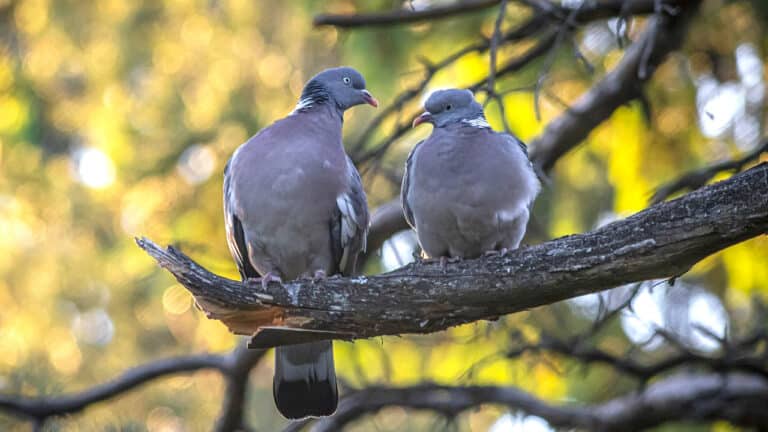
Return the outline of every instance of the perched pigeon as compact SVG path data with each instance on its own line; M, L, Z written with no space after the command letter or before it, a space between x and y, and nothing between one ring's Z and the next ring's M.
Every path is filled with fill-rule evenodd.
M525 145L513 136L493 131L484 117L483 109L468 90L451 89L434 92L425 103L426 111L414 120L413 125L429 122L434 126L432 134L414 148L407 159L401 192L401 200L406 219L416 232L423 251L431 258L473 258L485 253L497 253L518 247L525 233L530 207L541 187L528 157Z
M259 279L263 283L309 277L353 273L358 253L365 248L369 219L367 203L359 174L344 150L342 142L343 113L347 108L366 103L375 107L379 104L366 89L363 76L351 67L341 67L323 71L312 78L305 86L295 110L288 116L263 129L236 150L225 168L224 181L224 212L228 245L243 279ZM290 419L331 415L336 409L338 396L331 341L322 341L277 347L273 391L278 411ZM285 330L285 343L295 343L297 332Z

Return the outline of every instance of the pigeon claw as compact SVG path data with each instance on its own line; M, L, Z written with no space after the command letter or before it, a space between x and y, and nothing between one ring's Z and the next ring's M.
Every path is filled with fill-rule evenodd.
M505 248L502 248L498 250L490 250L483 253L484 258L485 257L495 257L497 256L504 257L509 253L509 249Z
M323 270L316 270L313 275L312 280L314 282L318 282L327 278L327 273Z
M258 278L248 278L246 282L249 284L257 284L257 283L261 285L262 289L266 291L270 282L277 282L282 285L283 282L281 278L272 272L269 272L262 277Z
M439 263L439 266L442 272L445 273L447 272L447 264L452 263L456 263L461 262L463 258L458 256L454 256L450 257L446 256L440 256L439 258L429 257L430 258L425 258L421 260L421 264L428 264Z

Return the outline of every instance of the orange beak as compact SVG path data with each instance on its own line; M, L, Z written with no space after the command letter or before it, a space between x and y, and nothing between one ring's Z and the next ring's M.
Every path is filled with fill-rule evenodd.
M369 92L366 90L362 90L363 100L364 98L365 102L374 107L378 107L378 102L376 98Z
M413 120L412 127L415 127L423 123L432 123L433 121L432 117L430 112L424 112Z

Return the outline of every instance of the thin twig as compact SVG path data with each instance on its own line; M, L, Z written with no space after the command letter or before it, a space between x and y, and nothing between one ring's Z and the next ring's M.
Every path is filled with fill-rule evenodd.
M499 7L499 11L496 20L493 33L490 44L489 55L489 71L487 83L488 99L490 100L491 96L495 94L496 59L498 47L501 37L501 28L506 12L507 4L507 0L502 0Z
M687 190L694 190L703 186L719 173L724 172L736 172L740 171L747 165L759 159L762 154L768 151L768 139L765 139L751 151L739 158L723 161L686 173L675 180L666 183L658 187L650 200L651 205L664 200L676 193Z
M352 15L322 14L314 17L313 26L332 26L341 28L368 27L406 24L439 19L481 11L497 4L500 0L463 0L444 6L440 6L417 11L402 9L390 12Z

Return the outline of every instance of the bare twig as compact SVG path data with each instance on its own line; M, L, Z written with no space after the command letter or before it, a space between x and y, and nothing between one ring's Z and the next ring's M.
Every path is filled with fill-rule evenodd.
M489 72L487 82L488 99L495 94L496 57L497 57L498 46L501 39L501 28L506 12L507 4L507 0L502 0L499 7L499 11L496 20L492 37L491 37L489 53Z
M435 7L417 11L402 9L389 12L351 15L322 14L315 17L312 23L316 26L333 26L342 28L367 27L405 24L440 19L483 10L498 4L500 0L463 0L448 5Z
M513 29L503 34L499 45L523 40L541 34L545 35L536 47L518 58L510 61L496 73L495 77L512 73L518 71L529 62L543 55L553 45L552 28L585 23L610 17L622 10L624 0L611 0L606 2L592 3L585 3L576 10L563 8L549 2L532 5L538 12ZM398 94L392 103L380 111L369 124L359 138L350 147L350 153L355 163L360 164L382 156L391 145L410 130L410 122L397 122L397 126L384 140L364 151L377 131L387 118L401 114L404 107L418 98L437 72L445 69L464 56L471 53L482 53L490 49L492 39L484 39L466 46L436 63L421 60L425 67L425 76L417 85ZM650 13L654 11L654 0L635 0L627 10L628 15ZM486 78L468 87L475 92L487 84Z
M650 77L650 73L663 61L668 54L679 46L685 33L686 25L698 5L697 1L693 0L688 3L687 8L674 16L663 14L651 18L648 27L638 41L630 46L619 64L599 82L595 85L565 112L550 123L540 137L531 143L531 160L545 172L549 171L560 157L584 140L592 130L606 119L619 107L640 96L642 83ZM641 79L638 71L642 61L645 65L645 73Z
M624 374L645 382L649 381L659 375L680 367L700 366L717 372L738 371L753 373L768 379L768 368L764 360L755 355L745 356L741 355L732 357L727 353L717 356L708 356L687 350L649 364L642 364L627 356L617 356L609 353L599 348L587 346L577 342L573 343L552 338L543 338L540 342L525 345L511 350L506 356L511 357L517 357L527 352L539 353L544 352L554 353L576 361L583 365L594 363L606 365Z
M482 10L495 6L500 0L471 0L467 1L459 1L454 4L417 11L403 9L394 11L366 14L322 14L315 16L313 22L315 26L333 26L347 29L351 28L408 24L425 21L430 21ZM654 12L656 0L603 0L599 2L590 2L583 7L583 12L579 14L578 19L579 23L608 18L621 14L626 19L629 15L644 14ZM553 20L558 20L568 14L569 9L545 0L521 0L521 2L534 8L543 15ZM675 3L683 2L679 0Z
M659 186L651 198L651 205L662 201L674 194L681 191L698 189L707 183L717 174L723 172L736 172L740 171L747 165L759 159L760 155L768 151L768 140L765 140L752 150L739 158L720 162L686 173L677 179Z

